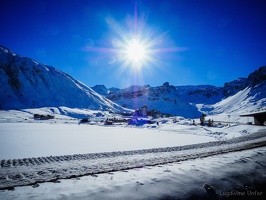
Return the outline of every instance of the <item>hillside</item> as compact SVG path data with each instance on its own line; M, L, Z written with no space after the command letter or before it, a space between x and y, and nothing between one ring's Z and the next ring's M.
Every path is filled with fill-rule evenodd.
M3 46L0 46L0 109L15 109L32 108L52 106L65 106L75 108L84 108L94 110L109 110L115 112L126 112L130 111L126 109L100 95L90 88L67 74L53 67L39 63L32 59L18 55Z

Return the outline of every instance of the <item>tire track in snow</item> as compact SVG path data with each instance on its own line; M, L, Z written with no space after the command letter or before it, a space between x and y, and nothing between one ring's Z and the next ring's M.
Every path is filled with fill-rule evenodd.
M219 154L266 146L266 134L265 130L247 136L221 141L189 145L176 147L172 147L151 149L131 151L84 154L31 158L16 159L0 160L0 189L13 189L17 186L34 185L41 182L56 181L59 179L64 179L73 178L86 175L91 175L143 167L183 161L191 159L206 157Z

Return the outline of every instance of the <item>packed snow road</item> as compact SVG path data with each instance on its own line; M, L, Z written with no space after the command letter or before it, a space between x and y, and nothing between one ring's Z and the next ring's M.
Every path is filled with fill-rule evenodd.
M33 185L44 182L55 182L59 179L65 179L88 175L93 175L97 174L144 167L145 166L151 166L199 158L231 152L266 146L266 134L265 129L247 136L244 136L228 140L204 143L175 147L150 149L142 150L118 152L83 154L72 155L31 158L7 160L0 160L0 189L12 189L17 186Z

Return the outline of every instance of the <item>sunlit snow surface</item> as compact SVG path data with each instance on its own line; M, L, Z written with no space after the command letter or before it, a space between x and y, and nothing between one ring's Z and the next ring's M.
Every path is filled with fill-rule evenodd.
M102 152L121 151L145 149L163 147L168 147L199 143L202 142L214 141L214 138L203 135L202 136L190 134L189 130L184 133L177 133L170 131L163 131L144 128L122 127L118 126L112 127L95 125L61 124L29 123L11 124L13 123L7 123L3 124L0 124L1 133L0 134L0 159L28 158L29 157L68 155L74 154L95 153Z
M95 111L83 110L64 108L64 112L67 115L63 115L55 108L43 108L39 109L29 109L21 111L12 110L10 111L0 111L0 131L0 159L13 159L46 156L54 156L106 152L136 150L178 146L229 139L243 135L247 135L260 129L261 127L242 125L237 125L233 123L229 126L223 125L219 125L212 127L196 125L192 125L192 120L187 119L180 117L158 119L159 127L155 124L139 126L130 126L125 123L116 124L112 126L106 126L101 122L105 117L95 117ZM46 114L53 114L56 119L48 120L33 120L33 113ZM78 119L71 118L70 116L83 116L91 116L91 123L84 123L80 124ZM103 113L107 117L108 113ZM60 108L62 113L63 108Z
M265 127L240 124L237 117L231 116L229 124L227 115L212 116L214 120L223 121L214 123L216 127L200 126L197 118L193 126L193 120L179 117L157 119L159 126L152 124L140 126L131 126L124 123L119 123L109 126L103 124L102 120L106 117L120 117L116 115L105 112L64 108L52 108L0 111L0 160L4 158L0 175L2 187L14 184L14 190L0 190L0 199L122 199L194 199L226 199L233 196L235 191L245 191L244 196L262 200L265 196L265 161L266 149L263 147L227 153L227 148L231 149L250 145L253 139L243 141L239 143L222 143L229 139L246 136L259 131L260 137L252 143L265 141ZM10 159L40 157L46 160L52 155L71 159L43 163L29 163L25 165L11 165L6 167ZM127 153L123 152L104 154L100 154L94 158L80 159L89 153L136 150L149 149L147 152L143 151ZM164 151L155 150L151 148L182 146L193 144L189 149ZM54 115L56 119L48 120L39 120L33 119L33 113ZM91 123L81 123L75 117L87 117L91 118ZM69 178L72 172L74 178L61 179L66 171ZM211 141L220 141L217 146L209 145ZM82 170L92 171L86 175L82 175ZM71 156L62 157L62 155L72 155L77 153L76 159ZM206 184L212 188L209 192L205 188ZM206 142L203 148L196 144ZM23 159L24 164L31 159ZM208 157L204 156L206 152L210 153ZM218 155L220 150L225 153ZM44 181L54 180L53 183ZM247 196L255 192L253 196ZM7 175L10 179L5 179ZM21 187L16 187L22 183Z

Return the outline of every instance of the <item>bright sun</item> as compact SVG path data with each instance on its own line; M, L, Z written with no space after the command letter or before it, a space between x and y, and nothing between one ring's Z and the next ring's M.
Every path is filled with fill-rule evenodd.
M144 61L147 55L147 51L145 47L140 41L136 39L133 39L129 41L126 48L126 55L128 60L135 63L140 63Z
M130 26L122 26L113 18L110 16L106 17L106 22L112 30L114 36L113 36L111 41L105 42L109 46L99 47L92 45L87 45L84 47L85 51L90 51L95 52L106 53L107 63L111 65L122 65L119 69L121 73L125 70L129 68L133 71L136 72L153 71L149 69L155 66L160 66L165 63L160 59L162 58L161 54L164 54L168 52L176 52L184 50L180 47L170 47L164 48L162 45L168 44L168 40L165 40L164 37L167 33L160 33L158 36L155 31L148 27L146 27L146 17L143 18L142 15L138 14L137 9L134 12L134 17L129 17L128 21L130 25L134 22L134 27ZM99 57L98 60L105 60Z

